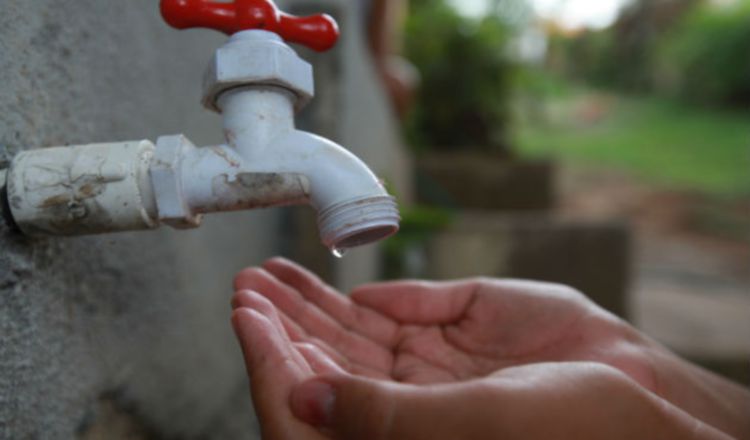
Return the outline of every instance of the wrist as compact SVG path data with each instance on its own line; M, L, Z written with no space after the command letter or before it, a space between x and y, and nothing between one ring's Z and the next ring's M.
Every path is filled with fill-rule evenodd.
M750 390L742 386L683 359L657 344L652 342L653 346L650 350L655 371L656 385L656 394L695 417L737 438L750 438Z
M747 416L750 412L750 390L710 372L679 357L662 345L648 337L620 319L608 314L604 319L608 329L605 333L610 349L605 359L606 363L624 372L642 386L668 402L707 424L738 438L750 438L750 420Z

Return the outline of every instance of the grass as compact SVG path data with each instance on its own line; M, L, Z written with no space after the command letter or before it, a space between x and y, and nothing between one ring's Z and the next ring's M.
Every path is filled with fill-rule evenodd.
M618 168L653 183L675 189L694 191L713 196L734 198L750 195L750 112L731 112L697 108L660 98L623 96L578 90L554 95L546 102L542 117L530 118L527 112L519 112L515 141L522 155L534 157L556 157L560 160Z

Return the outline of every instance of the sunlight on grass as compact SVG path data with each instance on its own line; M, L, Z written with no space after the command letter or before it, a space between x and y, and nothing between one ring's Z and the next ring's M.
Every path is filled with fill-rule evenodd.
M554 98L547 103L541 116L537 113L537 118L519 117L515 135L516 144L521 154L528 156L552 156L564 161L609 166L624 170L649 181L676 189L692 190L718 196L750 196L750 113L718 111L695 108L656 98L637 98L587 92L578 92Z

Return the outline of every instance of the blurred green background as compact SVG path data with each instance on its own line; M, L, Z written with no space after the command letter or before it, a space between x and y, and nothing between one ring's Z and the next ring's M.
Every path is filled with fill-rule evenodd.
M723 198L750 196L750 54L750 1L646 0L626 2L613 22L605 28L567 28L557 20L537 16L529 2L507 0L487 1L482 14L467 15L459 3L442 0L412 0L406 35L406 55L422 73L422 91L407 123L408 138L417 151L471 148L525 157L554 157L564 162L601 165L625 171L652 184ZM534 33L543 34L544 50L527 50Z
M676 351L730 377L749 384L750 280L750 0L410 0L403 52L422 74L415 104L403 123L406 136L416 156L417 206L403 209L403 231L389 241L389 276L451 277L475 274L543 279L573 285Z

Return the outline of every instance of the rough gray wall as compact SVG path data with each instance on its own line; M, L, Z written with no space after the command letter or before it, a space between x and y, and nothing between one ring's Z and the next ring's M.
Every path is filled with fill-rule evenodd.
M0 439L133 438L252 438L254 423L239 353L228 323L231 276L238 269L275 253L275 210L211 217L201 229L187 232L161 231L96 237L30 240L13 235L0 225ZM220 141L220 119L199 107L199 86L203 68L223 37L208 31L173 31L160 20L157 0L5 0L0 5L0 151L78 143L149 138L183 131L198 145Z

